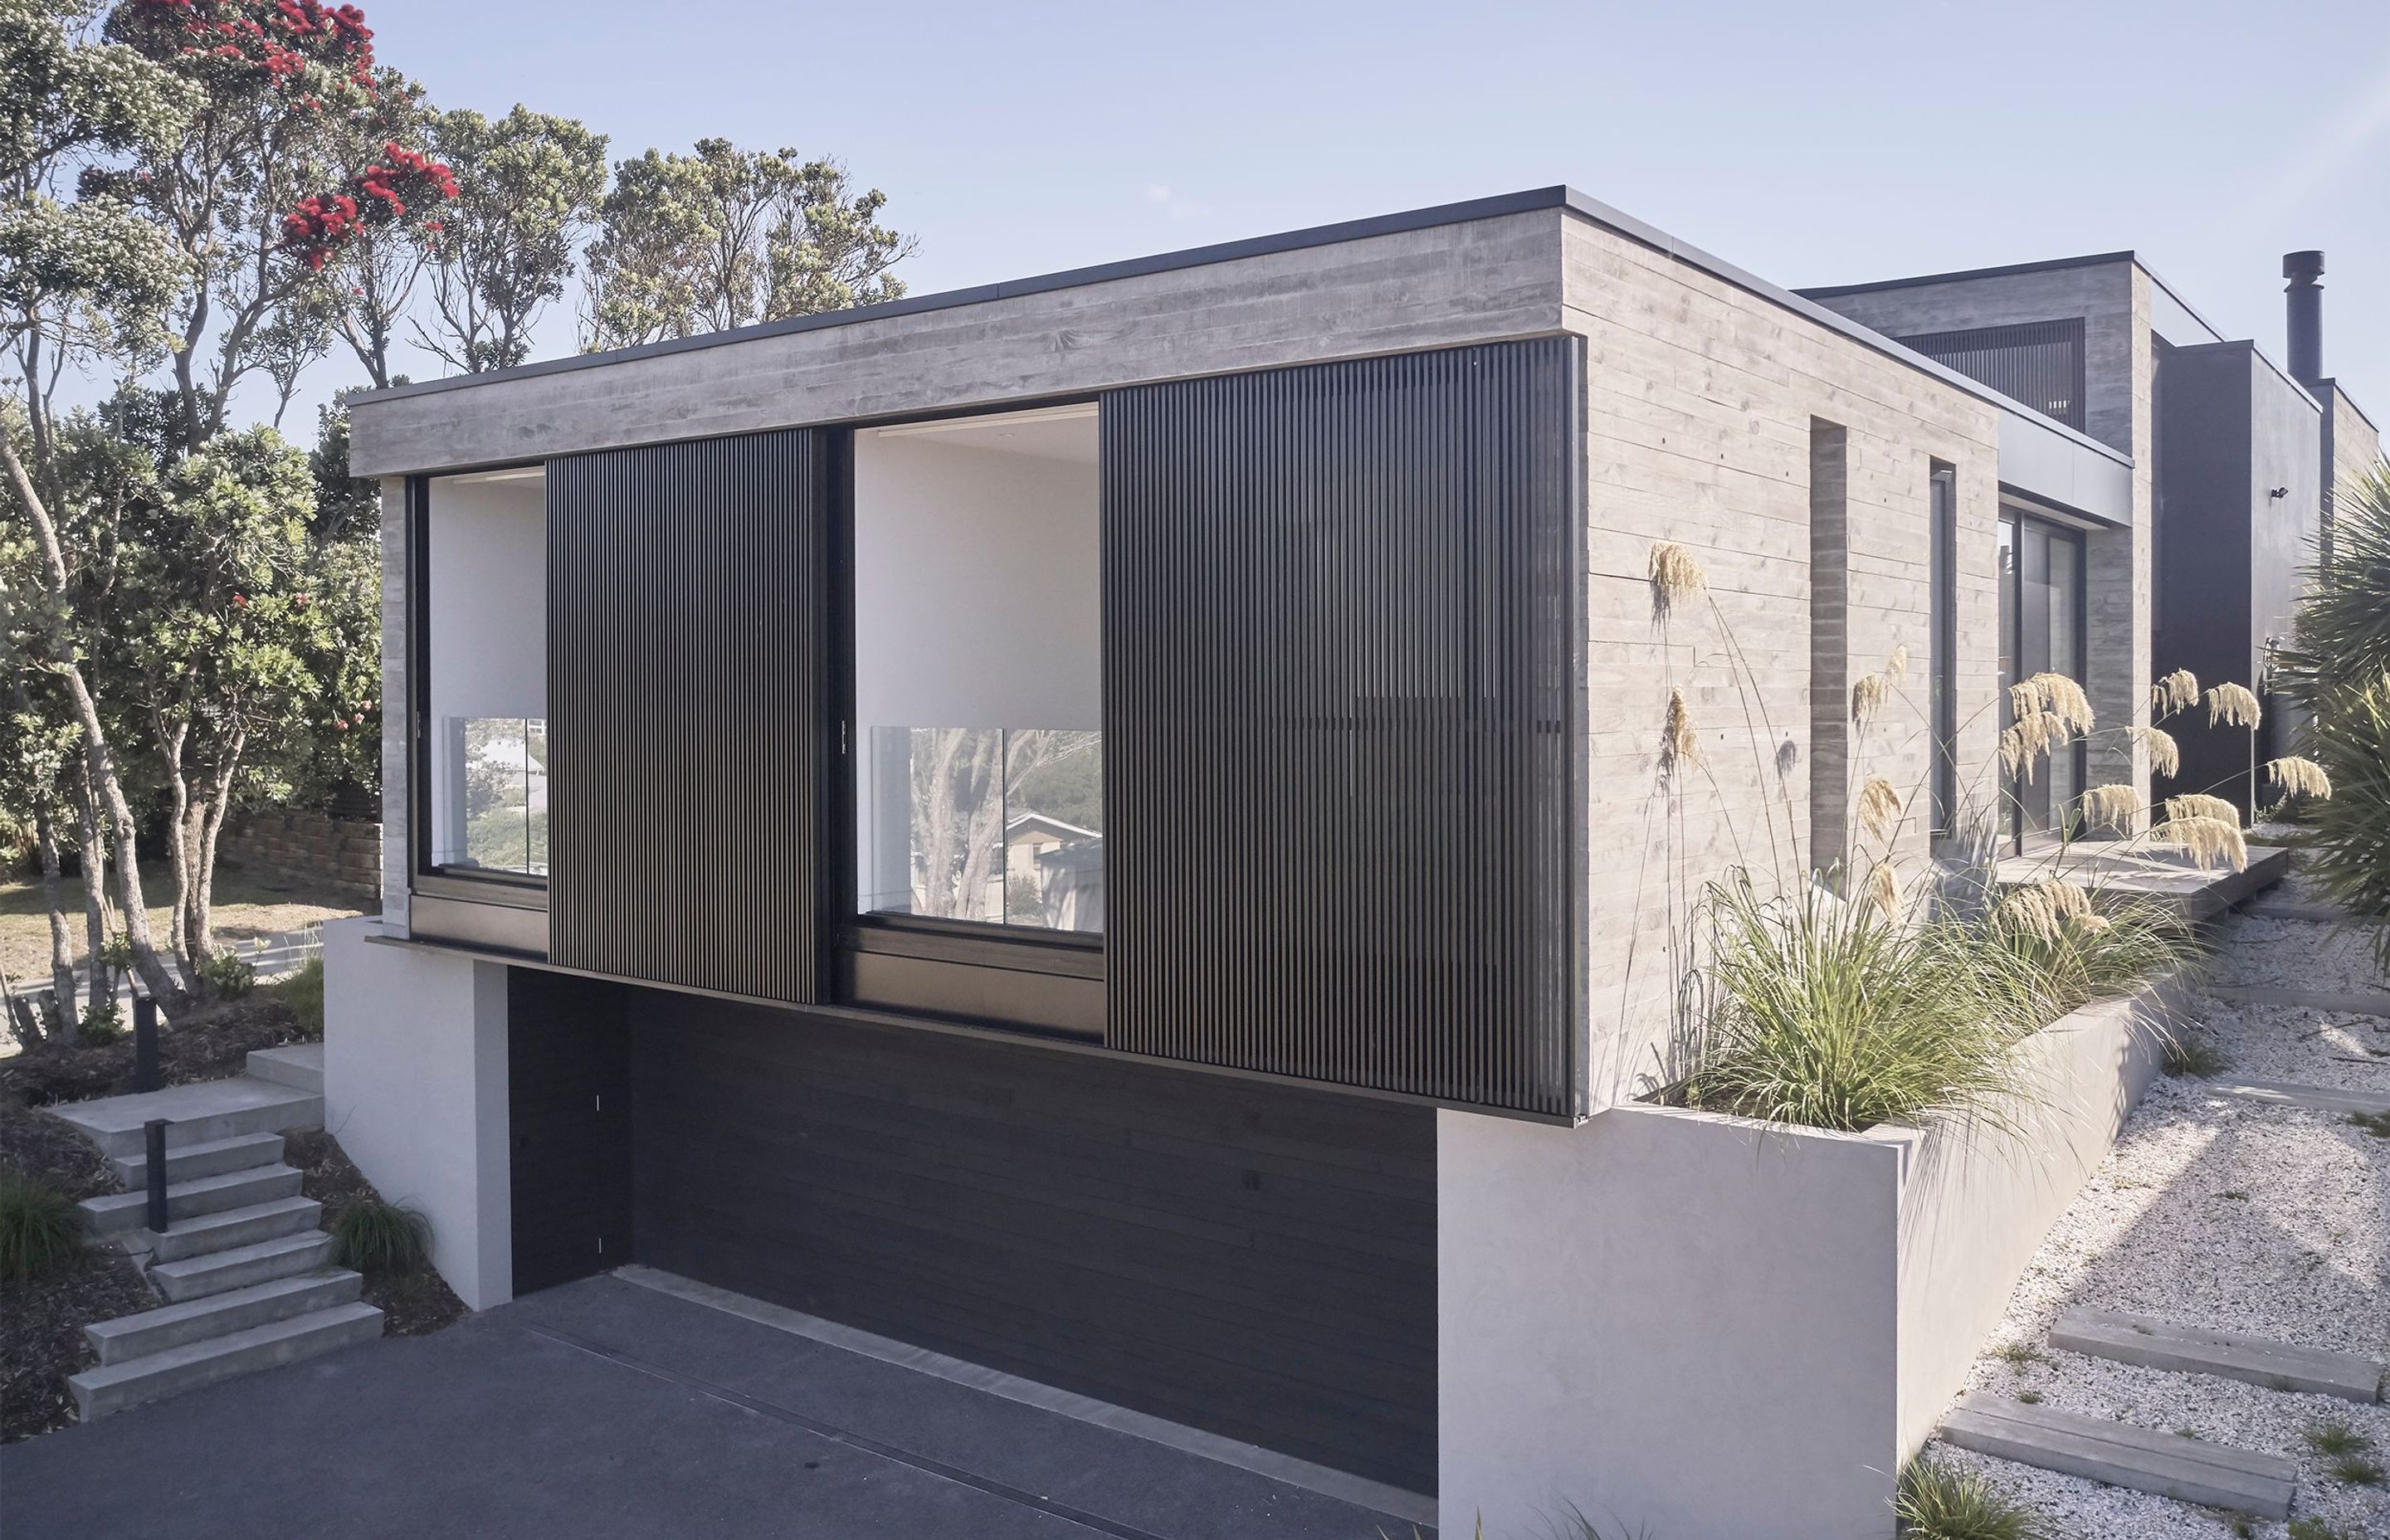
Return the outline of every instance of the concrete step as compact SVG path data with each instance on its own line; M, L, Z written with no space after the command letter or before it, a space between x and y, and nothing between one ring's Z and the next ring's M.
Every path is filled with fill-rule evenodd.
M155 1261L161 1263L176 1262L319 1227L322 1205L312 1199L291 1196L200 1216L172 1226L166 1232L136 1232L147 1238Z
M2062 1312L2049 1339L2053 1347L2159 1369L2217 1375L2285 1391L2331 1395L2369 1404L2378 1399L2385 1366L2352 1354L2308 1348L2256 1337L2184 1326L2139 1315L2075 1307Z
M170 1147L166 1163L169 1183L179 1183L200 1177L278 1163L284 1154L284 1138L278 1132L240 1136L176 1149ZM128 1189L138 1190L146 1187L147 1152L111 1159L117 1175Z
M383 1312L359 1302L336 1305L156 1353L125 1363L95 1368L67 1379L82 1420L88 1422L124 1408L259 1370L286 1365L380 1336Z
M103 1367L121 1364L163 1351L358 1300L363 1278L352 1270L317 1270L254 1284L88 1326L84 1331Z
M2308 1008L2332 1013L2390 1017L2390 992L2332 992L2304 990L2279 986L2217 983L2204 986L2204 994L2229 1003Z
M244 1075L223 1080L173 1086L160 1090L52 1106L45 1110L83 1131L110 1157L134 1157L145 1153L144 1124L154 1117L170 1120L166 1142L170 1150L249 1135L322 1126L322 1096Z
M217 1174L171 1185L167 1188L168 1216L172 1228L183 1221L289 1197L301 1191L302 1173L279 1163ZM90 1233L106 1236L139 1228L148 1222L147 1192L143 1189L84 1200L78 1204Z
M2281 1083L2219 1078L2204 1083L2204 1089L2245 1099L2341 1114L2390 1114L2390 1092L2374 1092Z
M332 1264L336 1247L332 1237L316 1229L302 1231L175 1261L153 1263L147 1276L168 1302L182 1303L272 1280L319 1270Z
M250 1076L320 1095L324 1085L324 1046L319 1043L292 1045L252 1051L246 1056L247 1072Z
M2100 1418L2084 1417L1982 1392L1969 1392L1943 1420L1938 1436L1954 1446L2138 1491L2276 1520L2287 1518L2295 1488L2296 1466L2288 1459Z

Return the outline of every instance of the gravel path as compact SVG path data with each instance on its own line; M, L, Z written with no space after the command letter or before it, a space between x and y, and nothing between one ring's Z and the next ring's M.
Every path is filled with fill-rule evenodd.
M2331 1114L2250 1103L2211 1093L2197 1080L2162 1079L2129 1120L2114 1152L2042 1244L1969 1388L2036 1395L2057 1409L2168 1430L2297 1459L2301 1470L2294 1517L2328 1524L2327 1535L2390 1540L2390 1488L2337 1481L2304 1435L2318 1420L2337 1419L2372 1440L2371 1458L2390 1467L2390 1406L2277 1392L2221 1378L2152 1370L2049 1348L2047 1336L2060 1309L2077 1303L2390 1359L2390 1143ZM2240 1076L2390 1092L2390 1020L2209 1001L2207 1035ZM1944 1447L1937 1457L1979 1469L2084 1540L2206 1540L2237 1534L2283 1537L2285 1525L2250 1522L2237 1530L2229 1515ZM2325 924L2241 916L2225 922L2216 977L2313 989L2383 989L2362 934Z

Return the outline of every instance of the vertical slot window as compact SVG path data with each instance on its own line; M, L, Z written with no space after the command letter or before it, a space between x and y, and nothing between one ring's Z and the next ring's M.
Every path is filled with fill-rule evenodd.
M1930 711L1933 726L1932 793L1934 834L1952 833L1958 800L1957 746L1957 503L1954 467L1934 461L1930 477Z

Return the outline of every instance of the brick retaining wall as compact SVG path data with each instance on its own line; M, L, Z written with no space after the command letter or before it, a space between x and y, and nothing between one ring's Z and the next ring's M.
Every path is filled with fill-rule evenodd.
M254 814L222 837L219 858L248 872L324 888L372 903L379 898L381 877L381 834L379 823L336 819L319 814L286 812Z

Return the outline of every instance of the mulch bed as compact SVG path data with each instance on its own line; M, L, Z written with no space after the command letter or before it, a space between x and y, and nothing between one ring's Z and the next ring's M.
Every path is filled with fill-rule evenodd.
M247 1052L308 1039L312 1035L288 1004L268 988L233 1001L192 1008L180 1018L161 1023L159 1033L161 1084L172 1084L225 1078L244 1073ZM111 1095L126 1089L134 1068L133 1036L129 1027L120 1038L104 1046L87 1046L71 1038L48 1041L0 1062L0 1095L11 1095L34 1107Z
M0 1283L0 1443L15 1442L76 1420L65 1379L95 1361L81 1333L85 1324L154 1308L159 1303L132 1260L111 1247L90 1247L69 1269L24 1283ZM50 1183L76 1200L118 1189L112 1169L96 1146L70 1125L0 1093L0 1165Z
M447 1327L467 1315L467 1309L434 1270L427 1267L414 1273L394 1275L367 1270L363 1290L365 1301L385 1311L385 1334L394 1336L423 1335ZM324 1204L324 1228L333 1230L342 1211L358 1200L379 1200L379 1195L345 1155L332 1136L320 1129L287 1133L285 1161L302 1173L302 1194Z

